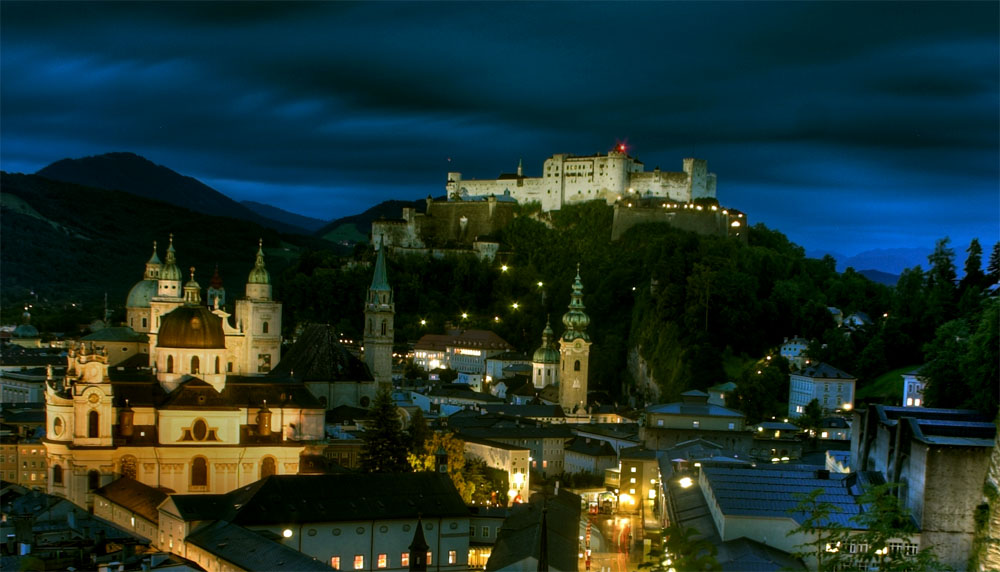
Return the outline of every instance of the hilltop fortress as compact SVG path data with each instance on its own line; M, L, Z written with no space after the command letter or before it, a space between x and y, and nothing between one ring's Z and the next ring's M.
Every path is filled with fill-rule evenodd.
M450 252L461 253L473 252L481 258L492 259L500 245L485 238L502 228L515 217L515 204L537 203L543 212L559 210L564 206L600 199L615 208L611 240L617 240L631 227L640 224L658 222L705 235L728 236L745 241L747 221L743 212L720 207L716 199L716 175L707 171L707 160L684 158L682 172L645 171L643 163L627 154L622 144L605 155L578 156L557 153L544 161L542 177L525 177L520 163L515 173L502 174L491 180L464 180L460 172L450 172L446 183L447 199L435 201L428 197L425 214L404 207L401 219L373 221L372 226L372 241L381 243L392 251L427 254L440 257Z
M658 198L680 203L689 203L696 199L716 198L716 175L707 172L707 161L700 159L684 158L682 172L664 172L657 168L650 172L644 171L644 163L626 154L624 145L620 145L605 155L576 156L567 154L556 154L544 161L542 177L525 177L520 163L516 173L504 173L494 180L463 180L460 172L449 172L446 187L449 201L467 200L494 195L500 197L509 196L521 204L537 201L543 211L559 210L563 205L602 199L610 205L622 200Z

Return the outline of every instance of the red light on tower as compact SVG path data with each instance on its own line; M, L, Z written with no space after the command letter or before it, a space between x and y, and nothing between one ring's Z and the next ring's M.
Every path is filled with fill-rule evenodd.
M623 144L619 144L619 149L621 152L625 152L626 148L625 144L621 143Z

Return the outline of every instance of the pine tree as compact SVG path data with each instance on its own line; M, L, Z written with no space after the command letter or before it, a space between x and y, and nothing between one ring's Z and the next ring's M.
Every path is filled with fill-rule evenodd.
M990 284L994 284L1000 281L1000 242L996 242L993 246L987 267L987 273L986 275Z
M360 458L361 471L375 473L390 473L409 472L411 468L407 458L408 452L408 438L402 430L401 421L389 389L381 389L376 395L371 408L368 420L369 424L362 436L363 442Z
M962 281L963 286L979 287L985 278L982 269L982 248L977 238L973 238L967 250L966 251L968 255L964 267L965 276Z

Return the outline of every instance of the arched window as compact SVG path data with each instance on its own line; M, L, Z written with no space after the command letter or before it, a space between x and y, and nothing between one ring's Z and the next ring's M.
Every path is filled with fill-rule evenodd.
M166 369L166 373L173 373L174 366L174 362L172 354L167 356Z
M262 479L272 475L276 475L276 463L274 457L266 457L262 459L260 471L260 478Z
M220 373L220 359L217 355L215 358L215 373L218 374Z
M196 457L192 460L191 469L191 486L196 487L207 487L208 483L208 473L207 460L203 457Z
M100 429L100 415L97 411L93 410L88 413L88 438L95 438L99 437Z
M135 479L137 478L137 458L131 455L126 455L121 458L121 475L128 478Z
M269 333L269 324L266 320L262 324L262 333L265 334Z
M387 321L383 320L381 324L381 335L386 335L387 331Z
M574 364L574 371L580 371L581 369L581 364L580 360L576 360Z
M92 490L96 489L100 487L100 475L99 471L95 470L90 470L88 473L88 490Z
M190 370L191 374L200 374L200 361L198 356L192 356L190 366Z
M52 473L52 479L54 484L63 484L63 468L57 464L53 466Z

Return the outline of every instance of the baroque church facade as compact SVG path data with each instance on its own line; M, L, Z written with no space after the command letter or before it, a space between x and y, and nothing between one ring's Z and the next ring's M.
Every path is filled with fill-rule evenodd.
M289 377L266 375L280 361L281 304L273 299L269 273L266 268L261 243L246 283L245 295L235 301L235 316L222 311L225 293L219 280L212 279L210 307L202 302L201 289L191 268L188 282L184 283L171 238L164 262L160 262L155 246L142 280L131 289L127 302L128 325L149 337L149 368L109 368L107 351L85 343L68 351L66 375L58 380L50 373L46 385L48 492L66 498L81 506L91 506L94 490L124 475L166 492L189 493L223 493L270 475L297 473L306 442L324 438L324 408L304 384Z

